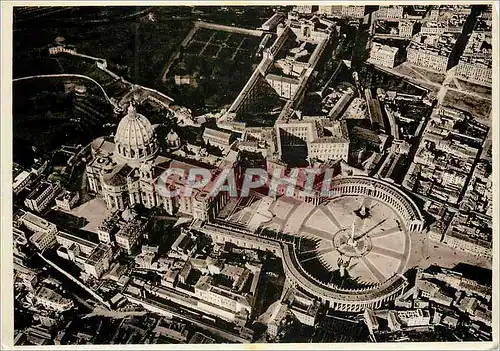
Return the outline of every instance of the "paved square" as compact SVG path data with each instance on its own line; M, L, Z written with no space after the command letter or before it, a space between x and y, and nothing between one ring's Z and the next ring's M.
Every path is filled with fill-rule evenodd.
M102 199L98 198L93 198L93 199L75 208L70 211L64 211L76 216L85 218L88 222L84 227L79 228L90 232L97 233L97 228L104 219L109 216L110 212L107 208L105 203Z

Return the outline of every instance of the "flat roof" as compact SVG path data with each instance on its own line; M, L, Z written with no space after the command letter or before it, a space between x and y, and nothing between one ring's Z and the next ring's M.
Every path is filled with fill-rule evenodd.
M98 246L98 244L71 234L63 232L56 233L56 237L61 237L68 240L72 241L74 243L85 246L94 248Z
M398 50L398 48L397 47L393 47L376 42L373 42L372 51L375 49L375 50L380 51L378 50L383 51L393 54L396 54Z
M138 221L133 220L135 221L132 221L128 222L119 229L118 233L116 233L116 236L120 236L128 239L132 238L136 238L140 236L142 234L139 230L141 227L141 223Z
M33 199L35 200L42 195L42 193L53 186L53 184L45 181L41 181L38 186L29 194L27 198L29 199Z
M89 257L86 262L87 263L92 265L98 262L111 248L109 245L103 243L99 243Z
M232 133L230 132L223 131L210 128L206 127L204 130L203 134L204 138L205 136L218 138L225 139L229 140L231 136Z
M266 80L273 80L297 85L301 82L297 79L291 78L290 77L273 74L269 74L266 76Z
M46 230L51 229L49 228L56 225L40 217L35 215L31 212L25 211L23 215L20 217L21 221L25 221L40 228L41 229Z
M30 172L24 171L17 171L15 172L15 176L12 187L15 188L20 185L23 181L30 177Z

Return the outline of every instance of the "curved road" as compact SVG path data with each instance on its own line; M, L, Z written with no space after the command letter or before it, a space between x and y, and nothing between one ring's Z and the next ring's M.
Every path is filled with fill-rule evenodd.
M98 86L101 90L108 103L109 103L114 106L106 92L102 86L102 85L92 78L84 75L76 74L47 74L45 75L37 75L18 78L13 79L13 82L16 82L26 80L42 78L72 78L70 77L77 78L81 78L86 79L92 82Z

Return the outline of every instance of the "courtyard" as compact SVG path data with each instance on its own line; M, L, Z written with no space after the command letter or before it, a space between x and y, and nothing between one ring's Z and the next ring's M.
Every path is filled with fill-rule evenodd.
M85 226L80 229L90 232L97 233L97 229L99 225L104 219L110 215L110 213L106 206L105 202L99 198L94 198L89 201L82 204L68 212L66 212L77 217L85 218L86 222L87 222Z

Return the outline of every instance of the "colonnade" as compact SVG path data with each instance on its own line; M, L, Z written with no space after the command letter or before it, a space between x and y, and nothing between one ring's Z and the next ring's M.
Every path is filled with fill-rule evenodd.
M292 247L287 245L282 245L283 255L283 264L287 281L294 287L299 287L320 299L323 303L328 304L332 309L340 311L355 312L363 311L366 308L379 308L387 302L394 300L401 294L408 283L403 277L398 276L394 276L384 283L371 288L355 290L344 290L328 288L317 281L304 270L302 268L298 262Z
M358 176L333 180L333 186L330 192L334 197L345 195L363 195L370 196L383 201L396 210L404 219L406 228L410 231L423 231L424 223L423 217L418 208L408 196L395 187L373 179L368 179L364 177Z

